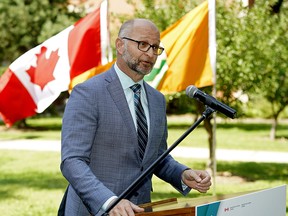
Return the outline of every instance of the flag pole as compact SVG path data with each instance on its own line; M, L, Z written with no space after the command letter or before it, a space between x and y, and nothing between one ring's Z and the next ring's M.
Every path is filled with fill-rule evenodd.
M213 87L212 94L215 98L216 96L216 83L217 79L216 74L216 51L217 47L216 42L216 0L208 0L208 9L209 13L208 18L209 26L209 53L213 76ZM212 171L213 191L213 195L216 195L216 175L217 171L216 152L216 112L214 112L213 115L213 120L212 147L212 164L213 166Z
M109 26L109 4L108 0L102 0L100 4L101 6L101 18L102 16L101 23L101 29L103 29L103 31L101 31L101 64L104 65L112 61L112 55L111 46Z
M107 27L108 31L107 29L108 35L108 53L107 58L108 56L108 62L112 62L113 60L113 54L111 44L111 39L110 24L110 20L109 5L109 0L107 0Z

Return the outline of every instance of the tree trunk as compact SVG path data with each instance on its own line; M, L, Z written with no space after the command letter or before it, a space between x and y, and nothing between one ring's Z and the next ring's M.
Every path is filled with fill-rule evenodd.
M270 135L270 140L275 140L276 138L276 131L278 123L278 118L281 112L284 110L285 106L283 106L275 113L274 111L273 117L273 121L271 126Z
M271 127L270 134L270 140L275 140L276 136L276 130L278 121L277 123L277 117L274 116Z
M270 135L270 140L275 140L276 138L276 131L278 123L278 118L280 114L285 108L287 104L286 102L286 104L282 104L278 109L279 110L275 111L276 109L274 105L273 107L273 103L271 103L272 107L272 111L273 121L271 126Z
M273 14L278 14L280 11L281 5L282 7L283 0L279 0L276 2L272 5L271 4L271 9Z
M213 157L214 159L213 144L213 127L211 123L211 118L209 118L204 120L204 126L208 134L209 153L209 159L207 163L207 168L211 170L213 170L214 164Z

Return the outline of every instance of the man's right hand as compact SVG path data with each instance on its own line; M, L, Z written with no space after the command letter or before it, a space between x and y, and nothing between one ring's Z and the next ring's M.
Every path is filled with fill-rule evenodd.
M133 216L136 214L134 213L144 212L144 209L134 204L133 203L126 199L122 199L109 213L109 216ZM113 202L114 201L110 202L113 203Z

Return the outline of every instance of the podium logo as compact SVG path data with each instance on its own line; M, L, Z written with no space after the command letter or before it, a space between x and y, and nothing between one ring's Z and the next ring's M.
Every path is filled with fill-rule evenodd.
M229 210L229 208L224 208L224 212L228 212Z

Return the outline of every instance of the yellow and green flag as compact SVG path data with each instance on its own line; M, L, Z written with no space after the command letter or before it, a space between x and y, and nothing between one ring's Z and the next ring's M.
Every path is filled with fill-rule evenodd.
M163 51L163 55L159 56L154 68L150 74L144 79L160 91L165 94L179 92L185 90L190 85L194 85L198 87L213 85L213 68L211 59L209 49L209 38L208 1L202 2L202 4L195 8L167 29L161 33L161 41L165 49L165 54Z

